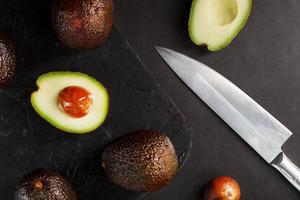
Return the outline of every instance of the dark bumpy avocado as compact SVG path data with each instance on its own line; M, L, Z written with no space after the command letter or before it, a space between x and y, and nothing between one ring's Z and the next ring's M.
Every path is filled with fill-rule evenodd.
M122 187L130 190L146 192L150 191L154 191L162 188L171 182L177 171L178 167L178 162L176 153L173 145L168 137L162 133L150 131L137 131L135 132L121 137L114 141L104 152L102 158L102 165L105 171L114 183Z
M52 20L54 28L57 33L60 40L68 47L76 49L91 49L99 47L107 38L112 29L113 21L113 0L54 0L52 7Z
M0 88L1 88L11 79L14 74L14 72L16 64L16 56L14 48L12 42L8 36L7 34L0 32Z
M38 169L27 175L23 178L19 184L15 193L15 200L77 200L77 196L75 191L72 185L68 181L68 180L61 176L57 173L49 170L43 169Z

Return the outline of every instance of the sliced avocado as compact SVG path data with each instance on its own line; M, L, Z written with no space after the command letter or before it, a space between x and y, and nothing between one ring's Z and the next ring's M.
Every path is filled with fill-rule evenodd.
M36 83L39 89L31 94L31 103L36 112L43 118L51 124L57 128L70 133L76 133L81 134L89 132L94 130L98 128L104 121L106 117L108 112L109 102L109 98L108 93L104 86L99 82L93 78L85 74L77 72L50 72L40 76L37 80ZM84 116L79 118L75 118L71 116L66 113L58 106L57 99L58 95L60 91L69 86L79 86L84 88L90 92L93 99L93 103L90 108L88 113Z
M173 179L177 172L178 166L178 161L174 146L168 137L162 133L154 131L137 131L127 135L119 137L106 149L102 156L102 165L106 173L114 183L129 190L144 192L159 190L169 184Z
M38 169L23 177L16 189L15 194L14 200L77 200L77 196L76 192L74 188L68 180L57 173L53 171L46 169Z
M215 51L220 50L230 44L232 40L236 37L247 21L251 12L252 0L193 0L193 1L190 13L189 26L189 33L192 40L195 44L200 45L206 45L210 51Z

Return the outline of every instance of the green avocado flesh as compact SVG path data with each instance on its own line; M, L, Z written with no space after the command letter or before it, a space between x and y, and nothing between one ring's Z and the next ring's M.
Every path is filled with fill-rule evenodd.
M191 7L189 23L189 33L192 40L195 44L200 45L206 45L210 51L215 51L220 50L230 44L244 26L248 19L251 12L252 0L194 0Z
M105 87L99 82L93 78L85 74L77 72L50 72L40 76L37 80L36 83L39 89L31 94L31 103L36 112L43 118L51 124L57 128L62 130L66 132L73 133L81 134L89 132L94 130L98 128L104 121L106 117L108 112L109 102L109 96L107 91ZM57 98L60 91L69 86L79 86L84 88L90 92L93 98L93 102L89 110L88 114L80 118L75 118L69 115L60 109L57 102Z

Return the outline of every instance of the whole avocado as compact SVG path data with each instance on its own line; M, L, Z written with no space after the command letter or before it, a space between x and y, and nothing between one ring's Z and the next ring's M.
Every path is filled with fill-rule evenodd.
M77 200L76 192L73 187L69 182L69 181L57 173L49 170L43 169L37 169L23 178L16 189L15 196L14 200Z
M54 0L52 6L51 12L52 18L52 22L55 30L59 38L65 46L75 49L93 49L99 47L108 37L112 29L113 21L113 0Z
M9 80L13 77L15 69L16 63L16 55L12 41L6 33L0 32L0 88L3 88Z
M173 145L168 137L161 133L153 131L137 131L127 135L122 136L113 142L104 152L102 158L102 165L105 171L112 181L113 182L118 185L129 190L144 192L154 191L160 189L169 184L176 174L178 167L178 162L176 153Z

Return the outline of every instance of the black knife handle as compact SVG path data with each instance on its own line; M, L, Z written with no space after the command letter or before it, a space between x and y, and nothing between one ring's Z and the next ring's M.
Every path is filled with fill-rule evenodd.
M290 160L288 158L284 153L281 153L275 160L272 164L272 166L276 168L298 191L300 191L300 169Z

